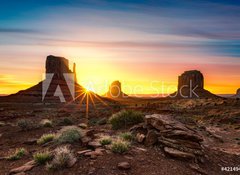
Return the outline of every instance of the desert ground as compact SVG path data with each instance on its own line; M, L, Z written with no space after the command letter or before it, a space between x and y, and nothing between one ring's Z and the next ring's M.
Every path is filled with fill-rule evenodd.
M35 175L49 174L114 175L168 175L177 174L182 175L205 174L215 175L224 174L240 174L240 99L227 99L223 98L209 99L145 99L127 98L120 100L116 103L107 104L97 103L95 105L89 104L88 109L86 104L73 103L63 104L23 103L1 102L0 107L0 174L29 174ZM149 144L143 139L148 139L146 135L135 132L133 127L143 124L145 120L144 116L154 114L158 114L162 116L169 116L182 127L187 128L195 133L202 139L197 147L201 152L200 158L184 156L182 152L176 156L167 153L163 144L155 140ZM123 111L136 111L142 115L144 121L137 121L120 126L114 128L111 118L114 114L122 115ZM60 146L71 151L71 156L57 159L56 151ZM79 131L80 135L76 139L74 134L65 140L59 139L65 130ZM120 140L128 145L127 147L114 149L113 145ZM35 154L47 152L50 156L45 160L41 161ZM40 139L44 134L51 134L55 137L41 143ZM155 122L155 131L161 124ZM22 154L18 154L22 148L24 150ZM61 162L56 165L56 161L63 161ZM173 137L175 140L180 138Z

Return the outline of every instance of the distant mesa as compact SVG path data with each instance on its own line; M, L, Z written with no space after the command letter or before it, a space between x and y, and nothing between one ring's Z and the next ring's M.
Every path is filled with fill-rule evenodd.
M239 88L236 93L236 95L240 95L240 88Z
M178 88L177 92L174 93L169 96L169 97L176 98L212 98L217 97L217 96L208 91L204 89L204 77L202 73L200 71L196 70L189 70L191 71L186 71L178 77Z
M236 94L230 97L231 98L240 98L240 87L238 90L237 88Z
M63 57L49 55L46 59L46 76L44 80L40 82L36 85L24 90L19 91L18 93L7 96L2 100L6 101L25 102L32 102L30 103L37 102L62 102L61 97L64 99L64 102L76 101L80 101L84 95L84 92L86 92L85 88L78 84L76 78L76 63L73 64L73 72L69 67L69 60ZM92 98L103 98L90 91ZM85 102L82 100L83 104Z
M114 81L114 83L113 81L109 87L109 91L105 94L106 97L111 98L123 98L128 96L128 95L122 92L121 83L120 81Z

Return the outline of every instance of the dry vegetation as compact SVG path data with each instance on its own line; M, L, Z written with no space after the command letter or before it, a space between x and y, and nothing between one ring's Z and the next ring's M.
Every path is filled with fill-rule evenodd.
M221 166L238 166L240 163L239 159L240 129L240 100L228 99L214 99L176 100L174 101L157 99L151 100L134 99L127 101L122 100L121 105L112 107L98 106L90 106L87 118L85 108L77 108L78 104L60 105L38 105L30 107L27 105L16 105L2 104L0 128L0 174L7 174L15 168L23 166L28 167L26 174L59 174L95 174L97 175L126 174L146 175L151 174L194 174L207 172L207 174L221 174ZM198 164L191 162L176 159L163 153L162 145L156 144L153 147L139 142L147 137L152 138L143 131L138 131L143 134L134 135L130 130L131 127L143 124L145 115L154 113L168 115L170 115L191 129L199 133L204 139L203 144L205 157L203 162ZM27 164L30 160L34 160L35 164Z

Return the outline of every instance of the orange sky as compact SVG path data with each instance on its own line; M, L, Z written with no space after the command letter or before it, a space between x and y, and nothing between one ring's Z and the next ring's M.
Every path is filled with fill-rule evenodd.
M176 90L178 76L185 71L196 69L201 71L205 78L205 88L217 94L234 94L240 86L240 30L239 15L240 7L238 3L234 5L230 2L204 2L186 1L182 2L171 0L167 3L159 1L129 2L106 1L104 4L97 1L52 1L14 2L6 1L0 5L0 94L10 94L29 87L41 81L45 67L45 60L48 55L62 56L77 64L77 74L79 83L101 95L107 91L110 83L115 80L121 81L123 92L130 94L172 93Z
M117 56L110 52L108 53L105 49L101 50L99 49L92 53L87 47L86 51L82 53L77 52L75 55L67 49L62 51L60 55L70 59L70 63L76 62L77 66L77 74L78 82L89 89L94 91L101 95L107 91L110 83L115 80L120 80L122 83L122 88L125 93L130 94L142 94L171 93L175 91L177 87L177 82L178 76L186 70L197 69L203 73L205 78L205 88L216 94L222 94L235 93L240 84L239 66L230 63L226 64L218 64L214 63L208 64L203 62L199 64L193 63L173 63L173 56L169 62L163 58L164 62L149 61L147 60L142 61L139 55L139 61L135 60L127 59L123 61L118 59ZM45 56L39 56L39 59L28 62L29 58L17 60L15 65L9 64L1 68L0 82L1 84L0 94L7 94L14 93L20 90L25 89L37 83L42 80L42 76L44 76ZM115 57L116 59L111 59L111 57ZM78 53L81 57L77 57Z

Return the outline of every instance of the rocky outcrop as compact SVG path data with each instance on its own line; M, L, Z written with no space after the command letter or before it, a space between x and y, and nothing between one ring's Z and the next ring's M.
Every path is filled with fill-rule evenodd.
M240 95L240 88L239 88L236 93L236 95Z
M109 87L109 90L106 94L105 96L109 98L123 98L128 96L122 92L121 83L120 81L114 81L114 83L113 81Z
M238 90L237 88L236 94L230 97L231 98L240 98L240 87Z
M174 93L169 96L169 98L213 98L217 97L217 96L204 89L204 77L202 73L200 71L196 70L189 70L191 71L186 71L178 77L178 88L177 92Z
M185 88L190 88L190 86L199 88L203 89L204 87L204 79L203 75L200 71L196 70L192 70L190 71L186 71L178 77L178 91L182 88L187 87Z
M141 124L137 125L130 129L132 133L139 136L140 134L144 138L146 138L142 141L146 146L150 146L155 144L160 145L165 153L171 157L187 160L202 161L203 155L204 157L204 152L202 148L201 143L203 140L201 136L194 130L178 121L173 118L172 116L168 115L152 114L154 115L149 115L145 116L145 122Z
M54 78L56 79L60 79L64 80L64 78L63 74L66 73L73 73L69 68L69 60L63 57L53 56L54 55L49 55L48 57L47 55L46 64L46 74L50 73L53 74L54 74Z
M0 101L9 102L17 102L38 103L45 102L50 103L67 102L78 101L76 102L86 103L85 89L80 85L76 81L76 63L73 64L73 72L69 67L69 62L67 58L57 56L49 55L46 59L46 66L45 64L46 72L46 78L42 81L35 85L25 90L22 90L15 94L3 97L0 98ZM87 93L92 97L95 103L97 102L101 103L102 100L111 102L111 100L103 98L92 92Z

